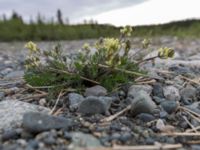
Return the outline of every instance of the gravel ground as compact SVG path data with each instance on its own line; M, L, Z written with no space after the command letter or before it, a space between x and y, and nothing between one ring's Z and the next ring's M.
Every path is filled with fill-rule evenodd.
M156 59L154 67L150 62L142 65L141 67L147 70L150 78L138 79L137 84L130 85L126 85L120 90L110 93L103 87L98 85L86 89L84 94L81 95L72 91L61 96L55 108L55 100L49 100L46 93L28 86L23 80L24 69L23 64L27 53L23 46L24 42L0 43L0 150L43 150L50 149L54 150L77 149L125 149L178 149L182 150L187 149L191 149L196 150L200 149L200 86L200 39L178 39L174 37L161 37L152 39L152 51L151 56L155 54L154 50L161 46L166 46L174 48L176 52L174 60L164 60ZM60 42L66 53L75 52L86 42L92 43L94 40L82 41ZM39 42L38 45L43 49L51 48L56 42ZM133 46L134 50L139 50L141 46L141 39L136 37L133 41Z

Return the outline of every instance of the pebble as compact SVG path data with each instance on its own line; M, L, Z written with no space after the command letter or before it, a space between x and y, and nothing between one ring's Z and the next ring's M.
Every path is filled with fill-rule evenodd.
M193 104L186 106L187 108L199 114L200 114L200 102L194 102Z
M178 106L178 103L175 101L166 101L168 100L161 102L161 105L164 110L169 114L170 114L176 111Z
M147 85L134 85L130 86L130 88L128 90L128 97L133 98L137 96L139 91L145 91L149 96L151 93L153 88L151 86Z
M160 103L166 100L165 98L161 98L156 96L153 96L153 101L154 99L155 103L159 105Z
M68 128L72 127L73 123L71 119L69 119L61 117L52 116L45 114L39 113L35 113L29 112L31 113L26 113L23 118L23 121L22 126L28 131L32 133L37 133L50 130L53 129L70 129Z
M112 97L106 97L102 96L98 97L94 96L90 96L85 99L85 100L81 102L79 106L78 111L79 112L82 114L89 115L99 114L103 114L107 113L110 107L111 103L113 99Z
M83 101L84 101L84 97L82 95L75 93L69 93L68 96L69 104L69 108L72 110L77 109L79 104Z
M160 97L160 98L164 98L163 89L163 88L162 84L158 83L155 83L153 86L153 91L152 92L153 96Z
M2 137L1 137L3 141L6 141L12 139L18 139L19 138L19 134L16 130L12 129L8 129L10 130L5 130L2 135Z
M3 69L0 73L0 74L4 76L13 71L13 69L11 68L7 68Z
M17 78L25 76L24 75L24 71L20 70L18 71L14 71L9 73L4 77L7 78Z
M43 98L39 100L39 105L44 106L48 103L47 102L45 98Z
M47 108L40 106L24 102L16 100L5 100L0 102L0 130L5 129L13 128L18 127L20 127L22 123L23 115L29 112L35 112L48 113L50 110Z
M169 67L169 71L173 71L174 72L178 75L182 75L191 74L191 72L190 68L189 68L185 66L177 65L173 65Z
M132 116L135 116L141 113L152 113L157 107L157 106L153 100L151 98L147 92L143 91L139 91L137 94L137 97L132 100L131 108L131 112L130 110Z
M149 122L156 119L153 115L146 113L142 113L138 115L137 114L137 118L143 121L144 122Z
M39 142L37 140L33 139L28 141L28 146L33 149L38 149L39 147Z
M80 132L73 132L71 133L72 139L71 143L68 148L82 147L89 148L90 146L90 148L94 147L92 148L97 147L101 147L101 144L99 140L93 136L89 134L87 134Z
M181 98L179 91L176 87L172 86L167 86L163 88L163 92L166 99L168 100L179 101Z
M88 88L87 87L84 94L86 97L91 96L106 96L107 94L107 90L103 87L99 85L98 85Z
M0 101L5 97L5 93L0 91Z
M200 150L200 145L198 144L193 144L195 145L191 145L191 150Z
M187 104L191 104L191 102L195 99L196 89L193 87L185 87L187 88L183 88L180 92L181 96L181 100L184 104L189 105Z

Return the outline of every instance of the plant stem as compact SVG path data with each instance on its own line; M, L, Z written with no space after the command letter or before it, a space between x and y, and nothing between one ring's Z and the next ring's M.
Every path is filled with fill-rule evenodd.
M48 68L52 71L63 73L70 75L76 75L78 74L68 72L64 70L55 69L53 68ZM91 79L85 78L87 77L80 76L80 78L86 81L88 81L95 84L100 84L100 83Z
M140 64L147 61L154 60L156 58L158 58L158 56L156 56L142 60L138 62L137 63L138 66Z
M98 64L99 67L106 68L111 68L117 71L124 72L124 73L138 76L146 76L146 75L141 73L127 70L118 68L116 67L113 68L109 66L101 64Z

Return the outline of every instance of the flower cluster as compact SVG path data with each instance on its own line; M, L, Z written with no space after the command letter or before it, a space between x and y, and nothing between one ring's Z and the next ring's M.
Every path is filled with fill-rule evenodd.
M122 35L130 37L133 31L133 28L130 26L126 26L120 30L120 32Z
M175 53L173 49L172 48L164 47L165 48L160 48L158 51L158 57L163 59L172 58L173 58Z
M144 39L142 42L142 47L145 49L149 47L150 41L149 39Z
M35 52L39 51L39 49L36 44L31 41L29 41L29 42L25 44L25 48L30 49L28 50L32 53L36 53Z
M38 57L38 53L40 53L40 49L38 47L34 42L30 41L29 42L25 44L25 49L26 47L29 51L29 53L26 59L25 63L25 67L26 69L30 69L36 67L38 67L40 64L40 58Z

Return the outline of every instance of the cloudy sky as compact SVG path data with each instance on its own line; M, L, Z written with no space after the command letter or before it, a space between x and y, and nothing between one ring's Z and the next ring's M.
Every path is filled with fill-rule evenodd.
M30 18L35 18L39 12L47 18L50 19L53 17L55 18L57 9L61 9L63 14L63 18L69 18L71 23L76 23L81 22L85 19L90 19L92 18L100 23L107 23L112 24L117 26L126 25L135 25L152 24L163 23L175 20L187 19L194 18L200 18L200 10L198 6L200 6L200 0L55 0L0 0L0 15L5 14L8 16L12 15L13 10L17 11L26 20L30 20Z

